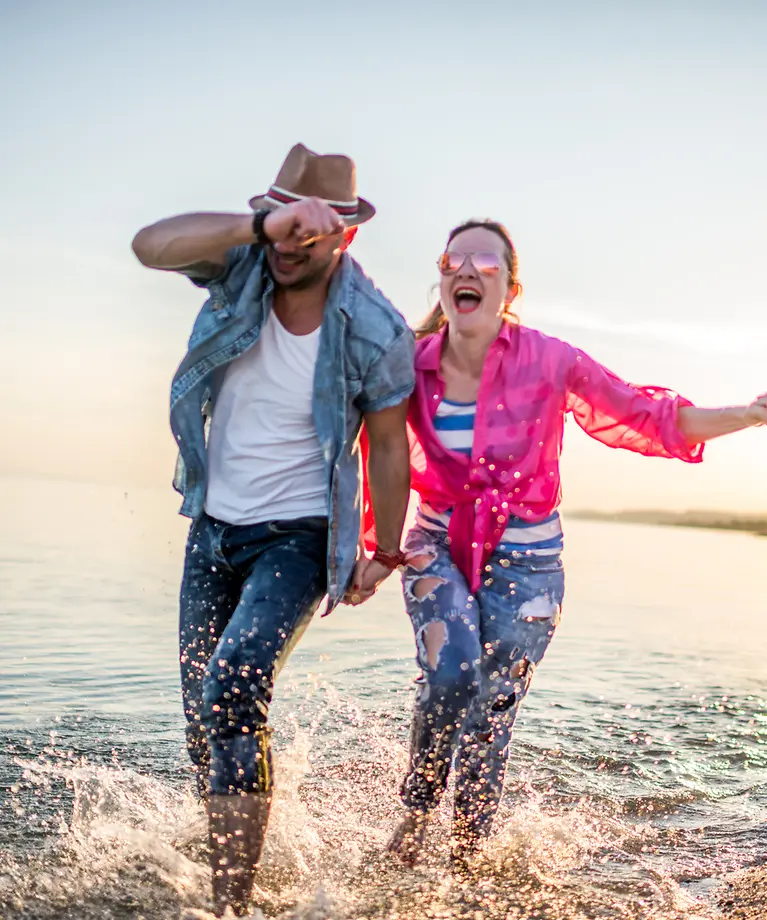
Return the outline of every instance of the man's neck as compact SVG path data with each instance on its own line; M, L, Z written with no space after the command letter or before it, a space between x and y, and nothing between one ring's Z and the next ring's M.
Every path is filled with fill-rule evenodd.
M275 285L273 307L275 314L285 329L293 335L305 335L314 331L321 325L332 278L340 263L336 259L324 279L305 289L295 289L285 288Z
M314 331L321 325L328 292L329 284L318 285L305 290L295 290L276 288L274 297L273 306L275 314L284 328L293 335L305 335Z

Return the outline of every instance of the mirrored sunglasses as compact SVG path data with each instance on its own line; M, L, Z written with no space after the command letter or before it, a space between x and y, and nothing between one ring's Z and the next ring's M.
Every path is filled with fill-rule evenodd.
M501 259L497 254L490 252L476 252L468 254L446 251L437 259L437 265L441 275L454 275L464 264L467 258L471 260L473 266L478 273L489 276L497 274L502 266Z

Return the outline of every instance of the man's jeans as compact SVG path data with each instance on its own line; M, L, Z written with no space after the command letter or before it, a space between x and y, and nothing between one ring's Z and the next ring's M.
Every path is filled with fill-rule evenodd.
M559 555L540 557L505 551L500 545L486 567L480 589L473 595L450 555L447 535L415 527L408 535L405 547L410 560L403 577L406 606L415 631L418 662L423 671L413 717L409 771L401 790L405 806L426 815L438 805L454 761L455 772L454 835L474 840L489 833L500 800L513 725L535 669L542 659L559 622L564 590L564 575Z
M318 517L232 526L203 514L190 528L181 592L180 651L182 689L189 753L196 768L200 793L220 795L270 791L271 777L267 715L276 676L313 615L326 591L327 519Z

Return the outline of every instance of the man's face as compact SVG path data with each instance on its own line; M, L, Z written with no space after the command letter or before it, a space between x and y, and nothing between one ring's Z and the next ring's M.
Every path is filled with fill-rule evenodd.
M305 290L317 285L324 284L332 273L337 263L344 240L344 234L340 233L321 239L308 247L292 242L280 242L266 247L265 253L268 264L275 282L280 286L289 290Z

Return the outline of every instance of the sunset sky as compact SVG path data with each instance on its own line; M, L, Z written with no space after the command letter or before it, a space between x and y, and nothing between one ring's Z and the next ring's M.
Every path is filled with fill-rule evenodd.
M519 250L523 321L574 342L629 380L672 387L702 406L747 401L767 389L767 171L767 4L759 2L486 3L270 4L232 0L226 4L135 0L129 4L0 0L0 131L0 345L5 397L0 476L51 477L169 488L175 450L167 426L167 391L202 297L187 281L140 268L129 248L136 229L160 217L191 210L246 210L248 197L267 189L289 147L298 140L321 152L347 152L357 161L359 192L377 205L379 215L358 234L352 253L412 322L423 315L447 230L467 216L492 216L508 224ZM616 454L568 428L564 469L566 506L766 509L767 429L752 430L711 445L700 467Z

